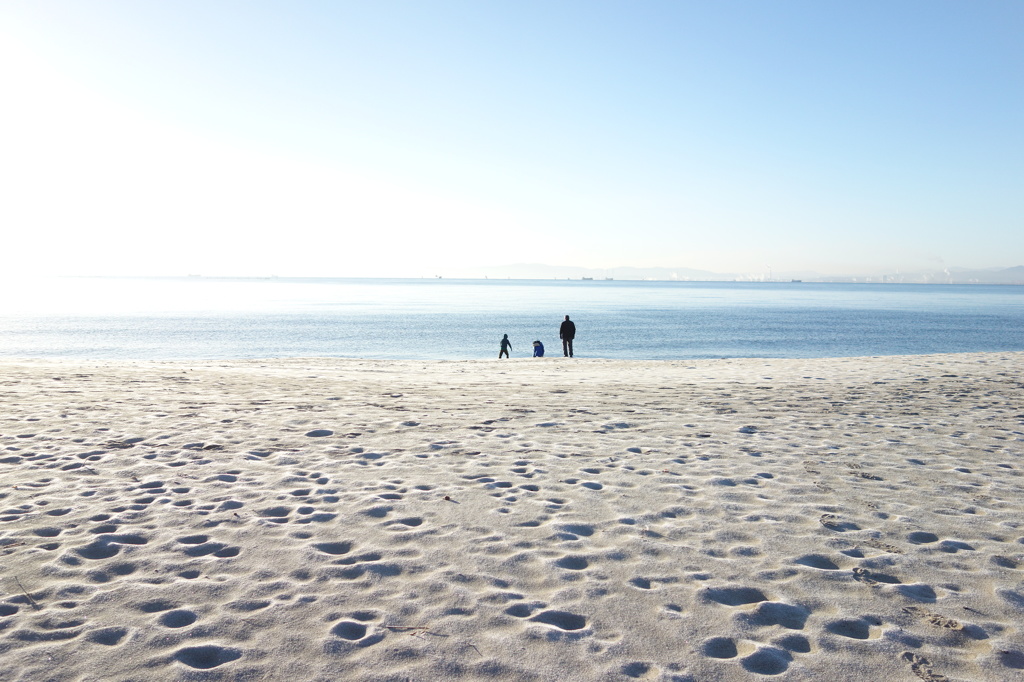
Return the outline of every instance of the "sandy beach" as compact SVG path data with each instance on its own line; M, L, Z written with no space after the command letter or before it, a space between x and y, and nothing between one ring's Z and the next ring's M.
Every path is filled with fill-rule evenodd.
M834 359L637 362L555 358L435 362L320 359L214 362L0 361L0 680L672 680L1012 680L1024 675L1024 352Z

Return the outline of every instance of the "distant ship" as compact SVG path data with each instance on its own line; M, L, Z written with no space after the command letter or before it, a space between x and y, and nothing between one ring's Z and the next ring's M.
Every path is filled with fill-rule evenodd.
M582 277L582 280L587 281L592 281L593 279L593 277Z

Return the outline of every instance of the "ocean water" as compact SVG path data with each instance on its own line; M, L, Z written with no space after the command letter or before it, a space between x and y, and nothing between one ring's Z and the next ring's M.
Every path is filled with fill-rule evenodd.
M353 279L71 278L7 282L0 303L0 356L147 359L224 359L322 356L421 359L496 358L502 333L510 335L513 357L532 356L532 341L541 339L550 355L561 355L558 326L566 313L577 324L577 358L674 359L741 357L831 357L983 351L1024 350L1024 286L944 285L522 280Z

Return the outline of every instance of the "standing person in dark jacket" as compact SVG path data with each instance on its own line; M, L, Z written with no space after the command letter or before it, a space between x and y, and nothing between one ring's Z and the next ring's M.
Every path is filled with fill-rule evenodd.
M564 357L573 357L573 341L576 330L574 323L570 321L569 315L566 315L564 320L561 324L560 328L559 335L562 340L563 350Z
M505 334L502 339L500 343L499 360L504 355L505 358L509 358L509 350L511 347L511 343L508 338L508 334Z

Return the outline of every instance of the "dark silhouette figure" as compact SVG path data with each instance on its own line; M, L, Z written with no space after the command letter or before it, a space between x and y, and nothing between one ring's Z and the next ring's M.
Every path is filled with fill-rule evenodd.
M562 340L564 357L573 357L573 340L575 336L576 330L574 323L570 321L569 315L565 315L565 319L560 326L559 336Z
M508 334L505 334L502 339L500 343L499 360L504 354L504 357L509 358L509 350L511 347L511 343L508 338Z

